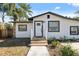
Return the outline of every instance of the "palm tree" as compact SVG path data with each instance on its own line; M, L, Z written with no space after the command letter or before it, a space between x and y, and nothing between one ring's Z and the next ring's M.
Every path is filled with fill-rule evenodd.
M21 17L26 18L26 21L28 19L28 15L31 15L32 11L30 10L31 8L29 4L23 3L16 3L18 4L14 3L11 3L7 4L8 8L7 15L9 16L13 16L14 21L18 21ZM15 34L15 28L16 30L15 26L16 28L16 23L14 23L14 36Z
M73 17L74 19L79 20L79 16L75 16L77 17ZM75 14L79 14L79 11L76 11Z
M29 4L24 3L20 3L14 4L16 3L12 3L10 4L9 2L9 8L7 14L9 16L13 16L14 20L15 21L16 21L22 17L28 19L28 15L31 15L32 11L30 10L31 8Z

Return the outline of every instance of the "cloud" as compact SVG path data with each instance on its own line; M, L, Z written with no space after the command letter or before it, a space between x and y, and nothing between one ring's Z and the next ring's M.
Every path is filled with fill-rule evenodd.
M55 10L57 10L61 8L62 7L55 7Z
M79 16L78 14L70 13L61 13L54 11L50 11L51 12L56 13L60 15L69 17L73 18L74 17ZM43 10L39 11L37 10L33 10L33 12L32 16L34 16L44 13L49 11L49 10Z
M48 10L44 10L40 11L36 10L32 10L33 14L32 12L32 16L34 16L44 13L50 11ZM30 15L30 17L31 17L31 16Z
M71 17L72 18L78 16L79 16L79 15L71 13L69 14L61 14L64 16Z
M71 5L75 7L79 7L79 3L68 3L68 5Z

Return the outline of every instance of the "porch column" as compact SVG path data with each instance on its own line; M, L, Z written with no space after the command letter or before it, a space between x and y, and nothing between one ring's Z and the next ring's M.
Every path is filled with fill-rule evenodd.
M46 19L45 24L45 28L46 28L45 32L47 33L45 33L46 39L47 41L47 37L48 27L48 21Z

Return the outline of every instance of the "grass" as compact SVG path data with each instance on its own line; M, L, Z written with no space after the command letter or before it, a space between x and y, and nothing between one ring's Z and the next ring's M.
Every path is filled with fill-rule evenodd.
M1 41L0 39L0 56L23 56L27 55L28 51L30 47L28 47L29 42L30 44L29 39L6 39L8 40L6 40Z
M51 44L48 45L48 51L51 57L52 56L62 56L60 49L67 45L70 45L73 51L74 52L75 52L73 56L76 55L74 56L79 56L79 52L78 49L79 51L78 45L79 47L78 41L77 44L72 42L72 43L65 42L65 43L62 44L62 43L58 46L54 48L51 48ZM69 49L68 47L68 53L70 53L73 52L69 50ZM63 51L65 51L67 53L67 49L63 49ZM69 55L65 55L67 56ZM72 44L73 44L73 45L72 46ZM75 46L76 46L76 47L75 48ZM69 51L70 51L71 52L69 52Z
M30 47L22 46L18 46L14 47L0 47L0 56L23 56L27 55L29 48Z
M7 39L1 42L0 43L0 47L7 47L20 46L28 46L29 42L30 44L30 39ZM0 39L0 41L1 41L1 40Z

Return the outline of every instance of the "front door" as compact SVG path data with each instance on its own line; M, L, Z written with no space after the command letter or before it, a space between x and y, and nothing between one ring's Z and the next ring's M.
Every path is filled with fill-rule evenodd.
M34 26L34 30L35 34L34 32L35 37L43 37L43 22L39 21L35 21L34 24L35 28Z

